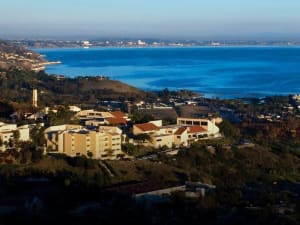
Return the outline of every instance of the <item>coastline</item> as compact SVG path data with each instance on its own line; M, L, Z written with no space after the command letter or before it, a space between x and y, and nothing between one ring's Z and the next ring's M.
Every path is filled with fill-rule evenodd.
M167 45L163 46L92 46L88 48L81 47L81 46L72 47L66 46L68 47L58 47L60 46L52 47L45 47L31 48L33 47L29 48L34 51L43 50L47 50L66 49L66 50L75 49L89 50L98 49L152 49L150 48L157 49L173 49L171 48L177 49L181 49L188 48L186 49L193 48L228 48L300 48L300 45L222 45L218 46L206 45L195 45L175 46L170 46Z

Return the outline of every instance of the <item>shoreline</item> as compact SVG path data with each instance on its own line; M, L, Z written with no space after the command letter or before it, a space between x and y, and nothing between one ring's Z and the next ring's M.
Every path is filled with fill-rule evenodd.
M253 93L248 95L234 96L233 96L229 94L222 94L224 95L213 93L207 92L207 93L195 90L188 88L175 88L167 87L159 88L155 89L138 87L127 82L117 79L112 79L112 78L108 76L94 75L86 75L82 76L70 77L65 75L57 74L50 74L45 71L46 75L52 76L59 80L64 79L72 79L74 80L79 79L98 78L102 78L102 80L106 80L117 81L135 88L145 92L152 92L154 93L162 91L166 89L170 91L180 91L184 90L192 92L198 95L197 98L215 99L224 100L246 100L255 99L259 100L264 99L270 97L286 97L294 95L298 95L300 93L293 93L289 92L283 93L258 94ZM107 77L109 79L103 79L103 77Z
M196 45L176 46L171 46L165 45L167 46L91 46L88 48L82 47L84 46L68 47L58 47L60 46L54 47L50 47L28 48L28 49L36 51L37 50L49 50L54 49L52 50L59 49L83 49L87 50L98 49L110 49L108 48L115 49L151 49L149 48L157 49L161 48L162 49L166 48L170 49L175 48L173 49L196 48L246 48L300 48L300 45L222 45L218 46L206 45Z

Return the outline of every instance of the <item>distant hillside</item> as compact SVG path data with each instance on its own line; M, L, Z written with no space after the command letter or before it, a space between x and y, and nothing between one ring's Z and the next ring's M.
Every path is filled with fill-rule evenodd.
M34 70L38 71L41 68L43 68L43 64L47 61L39 54L16 45L2 40L0 40L0 72L1 72L13 69L24 70Z
M0 39L0 52L12 53L16 54L20 54L20 55L24 53L25 51L25 49L21 47L19 47L10 43L6 41L4 41Z
M38 73L32 71L20 70L10 70L0 74L0 85L1 91L0 96L0 100L7 100L11 101L31 104L32 89L38 89L39 97L39 105L66 104L95 104L101 100L117 100L140 99L145 97L146 93L138 89L118 81L110 80L102 80L98 77L90 77L68 78L49 75L42 71Z

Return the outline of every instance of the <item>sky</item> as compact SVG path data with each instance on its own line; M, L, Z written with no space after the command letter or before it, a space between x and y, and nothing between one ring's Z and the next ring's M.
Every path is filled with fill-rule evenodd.
M52 0L48 1L38 0L2 0L0 7L0 38L7 38L106 38L139 38L196 39L231 39L235 40L244 39L262 39L287 40L300 39L300 0Z

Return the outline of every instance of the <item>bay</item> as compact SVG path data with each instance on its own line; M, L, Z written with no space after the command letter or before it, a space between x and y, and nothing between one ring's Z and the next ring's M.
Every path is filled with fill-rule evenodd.
M50 61L62 61L61 65L51 65L46 67L46 72L50 74L55 74L64 75L68 77L87 76L96 76L103 75L108 76L112 79L119 80L134 86L147 90L159 90L165 88L176 90L181 89L187 89L197 91L204 94L209 97L231 98L242 97L261 97L271 95L284 95L300 93L300 47L200 47L164 48L148 48L91 48L87 49L81 48L65 49L67 48L51 49L36 49L34 50L44 55Z

